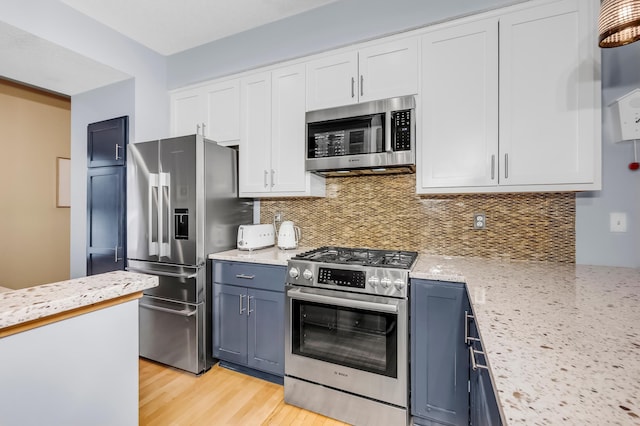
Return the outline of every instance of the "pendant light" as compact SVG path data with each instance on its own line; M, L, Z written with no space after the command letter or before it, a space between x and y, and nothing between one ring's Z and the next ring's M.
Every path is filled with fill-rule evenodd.
M640 0L602 0L598 24L599 30L599 46L605 48L616 47L632 43L640 39Z

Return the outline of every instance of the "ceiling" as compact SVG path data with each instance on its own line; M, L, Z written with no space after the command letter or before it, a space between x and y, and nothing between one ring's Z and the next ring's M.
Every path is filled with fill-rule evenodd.
M67 5L163 55L169 55L182 51L300 13L331 3L337 0L178 0L59 0Z
M57 0L162 55L169 55L313 9L338 0L108 0ZM131 78L130 75L6 23L0 19L0 76L57 93L71 96Z

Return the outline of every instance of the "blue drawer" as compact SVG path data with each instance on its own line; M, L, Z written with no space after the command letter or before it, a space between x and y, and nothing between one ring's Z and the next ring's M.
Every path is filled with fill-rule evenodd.
M213 282L221 284L228 284L251 288L261 289L273 291L284 292L285 279L286 275L286 266L269 265L239 262L213 260Z

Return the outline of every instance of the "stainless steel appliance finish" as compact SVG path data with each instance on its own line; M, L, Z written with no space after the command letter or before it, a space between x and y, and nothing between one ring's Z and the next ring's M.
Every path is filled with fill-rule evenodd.
M306 170L329 176L342 176L350 174L369 174L411 172L415 171L415 100L413 95L322 110L307 112L306 116L307 126L307 149Z
M144 357L198 374L208 370L213 362L208 328L211 321L210 291L206 287L206 256L211 253L236 247L238 225L252 222L253 212L252 200L237 199L237 156L234 150L221 146L198 135L187 136L132 144L128 146L127 187L128 269L159 276L159 286L146 291L140 302L140 355Z
M286 292L285 379L285 402L354 424L381 425L406 425L408 418L408 305L407 294L408 274L417 258L417 253L410 252L323 247L294 257L288 263Z

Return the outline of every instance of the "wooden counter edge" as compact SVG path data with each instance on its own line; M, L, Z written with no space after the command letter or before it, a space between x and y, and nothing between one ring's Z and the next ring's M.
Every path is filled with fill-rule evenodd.
M142 291L140 291L100 302L62 312L33 320L0 329L0 338L6 337L12 335L27 331L43 326L68 319L88 313L138 299L142 297Z

